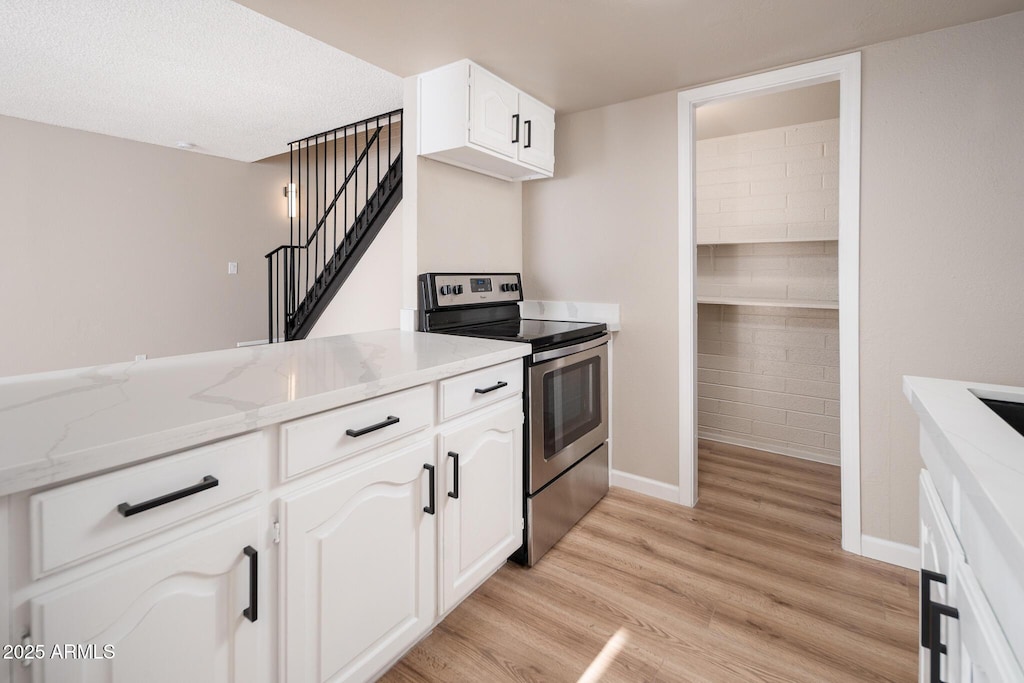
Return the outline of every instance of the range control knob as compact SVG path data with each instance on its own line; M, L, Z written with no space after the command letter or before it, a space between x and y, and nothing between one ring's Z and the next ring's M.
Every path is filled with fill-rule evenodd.
M511 287L509 283L504 283L500 285L500 290L504 292L511 291Z
M454 288L453 292L456 296L463 293L463 285L455 285Z
M446 295L451 294L453 289L451 285L442 285L439 289L439 293L442 295Z
M509 286L511 291L519 291L520 287L517 283L511 283Z

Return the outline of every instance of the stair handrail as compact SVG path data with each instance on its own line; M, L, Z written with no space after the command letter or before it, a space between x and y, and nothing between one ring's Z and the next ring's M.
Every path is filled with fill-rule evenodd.
M323 208L323 214L317 222L314 230L307 239L306 244L301 247L306 248L314 241L320 230L326 223L328 217L335 208L338 201L346 189L353 176L359 169L361 164L366 158L370 149L377 139L381 129L378 127L370 138L368 138L362 151L354 161L352 169L348 172L329 205Z

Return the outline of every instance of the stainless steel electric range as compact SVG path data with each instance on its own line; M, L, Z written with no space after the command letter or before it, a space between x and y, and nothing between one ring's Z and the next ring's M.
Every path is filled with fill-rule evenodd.
M422 331L531 343L533 350L524 367L524 503L525 525L523 546L510 558L530 567L607 493L609 481L608 465L608 332L604 323L594 323L521 319L518 302L522 301L521 276L516 273L427 273L419 276L419 326Z

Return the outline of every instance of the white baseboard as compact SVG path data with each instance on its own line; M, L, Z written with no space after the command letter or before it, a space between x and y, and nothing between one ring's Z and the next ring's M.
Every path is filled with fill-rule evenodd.
M663 482L612 469L610 479L611 485L619 487L653 497L675 503L679 503L679 486L667 484Z
M917 547L867 535L861 535L861 554L866 557L917 571L920 567L920 551Z

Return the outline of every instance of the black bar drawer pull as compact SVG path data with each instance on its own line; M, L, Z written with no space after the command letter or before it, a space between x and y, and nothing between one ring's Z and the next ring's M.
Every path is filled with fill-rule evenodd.
M508 386L507 382L499 381L494 385L489 387L483 388L477 388L473 391L478 394L486 394L504 387Z
M208 474L200 483L144 502L133 505L127 502L122 503L117 506L117 511L124 517L128 517L198 493L219 486L219 480Z
M400 422L398 417L389 415L384 421L361 429L347 429L345 433L351 437L359 437L371 432L381 429Z
M519 143L519 114L512 115L513 125L513 137L511 141L513 143Z
M460 486L459 483L459 471L460 467L459 462L459 453L450 450L447 455L454 460L453 466L454 468L454 472L453 491L448 493L448 496L454 499L458 499Z
M423 511L434 516L435 512L435 466L428 464L424 464L423 468L429 472L429 504L423 508Z
M256 622L258 617L258 552L251 546L246 546L243 551L249 559L249 607L245 608L242 613L245 618L252 622Z
M929 607L929 629L931 646L929 656L930 661L929 672L930 683L943 683L940 674L940 656L948 650L945 645L941 643L941 618L944 616L955 619L959 619L959 613L957 608L932 601Z
M524 149L531 147L532 143L532 120L525 120L524 124L526 140L524 145Z
M925 648L929 648L931 623L930 618L930 607L932 603L930 592L930 586L932 582L947 584L947 579L944 575L928 570L921 568L920 573L921 577L920 582L920 624L921 646Z

